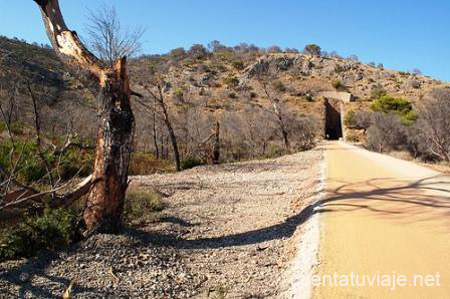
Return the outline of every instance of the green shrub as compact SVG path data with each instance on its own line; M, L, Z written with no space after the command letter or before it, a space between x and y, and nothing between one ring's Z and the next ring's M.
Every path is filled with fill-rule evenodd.
M17 175L19 180L24 181L28 183L37 181L43 178L47 174L46 169L44 164L37 156L37 149L35 143L25 142L16 142L16 150L13 156L14 159L20 158L17 169L21 169L20 170ZM9 161L11 151L12 153L13 145L9 140L4 142L0 143L0 166L5 169L9 170L10 165Z
M161 212L164 208L164 204L161 198L157 193L153 192L145 191L131 188L127 192L125 202L123 215L123 219L124 223L129 224L140 224L146 222L153 222L158 220L158 212Z
M4 233L0 236L0 260L12 259L17 258L24 257L28 258L33 256L43 250L59 250L70 244L74 239L77 233L78 217L72 210L62 209L46 209L42 215L32 216L26 216L23 221L15 227Z
M59 172L63 180L68 180L77 174L80 176L88 176L92 171L94 155L94 150L81 150L73 148L69 148L62 156L59 165L58 164L59 157L50 152L44 153L44 157L49 163L51 168L56 168L57 164L59 167L58 172ZM16 142L16 150L12 158L16 159L20 158L17 169L20 169L17 175L18 179L24 182L29 183L40 181L48 174L44 163L38 156L38 151L36 145L32 142L21 141L23 142ZM0 167L9 170L10 165L9 161L11 151L13 147L12 143L9 141L0 142ZM0 175L0 179L2 179L1 174Z
M18 122L14 122L10 124L10 126L11 132L15 135L20 135L24 134L26 127L26 125L22 123ZM7 127L5 122L0 122L0 132L7 130Z
M59 167L59 172L63 180L70 180L75 176L84 177L88 176L92 173L93 169L94 154L94 150L81 150L73 148L69 148L63 155L61 159L61 163Z
M285 149L276 144L270 144L267 149L267 151L265 155L264 154L264 158L274 158L279 157L288 153L289 152Z
M344 125L347 127L352 128L356 126L356 112L353 110L349 110L351 111L348 111L344 119Z
M232 58L233 54L229 51L225 51L217 53L218 58L222 60L223 61L230 61Z
M197 157L188 157L181 160L181 167L183 170L190 169L195 167L200 166L205 164L205 161Z
M332 87L336 89L337 90L341 89L343 86L341 81L336 79L337 80L333 80L332 83Z
M401 98L397 98L389 96L383 96L371 104L371 109L376 112L386 113L393 112L401 117L404 124L410 124L417 118L416 114L412 110L413 108L412 103Z
M309 95L305 95L305 100L308 102L312 102L313 100L312 96L308 94Z

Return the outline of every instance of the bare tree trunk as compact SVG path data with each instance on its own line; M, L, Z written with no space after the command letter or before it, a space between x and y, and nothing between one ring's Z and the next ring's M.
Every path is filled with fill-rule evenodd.
M153 115L153 140L155 149L155 153L156 159L160 159L159 147L158 142L158 129L156 123L156 113L154 110Z
M158 82L153 85L157 88L157 93L154 93L149 87L145 86L144 87L149 93L153 99L157 102L161 109L162 115L162 119L169 133L170 140L172 144L176 166L176 171L181 171L181 162L180 157L177 140L170 118L169 114L162 89L161 82Z
M56 52L67 65L72 68L80 68L90 74L98 83L100 90L97 100L100 106L101 125L98 130L96 152L94 164L93 181L88 197L84 214L84 220L87 233L102 232L115 232L120 228L125 194L128 184L128 170L133 142L134 118L130 104L131 93L127 71L126 57L117 60L112 68L107 66L85 48L75 32L68 29L61 13L58 0L33 0L40 6L48 36Z
M165 122L168 130L174 153L174 157L176 164L176 169L177 171L181 171L181 165L180 156L179 152L178 147L176 136L174 132L173 128L169 119L165 117Z
M212 163L216 165L219 164L220 164L220 125L219 121L216 121L216 124L214 134L214 141L212 149Z
M118 73L117 79L106 83L106 86L101 90L98 100L102 104L101 111L101 124L97 136L97 147L94 165L93 180L100 179L91 189L86 205L84 213L84 220L88 231L109 232L115 232L120 228L121 222L121 218L126 190L128 186L128 172L133 144L134 118L130 104L130 92L125 60L121 60L116 63L115 69Z
M168 147L169 137L165 136L164 139L164 154L165 160L168 160L169 158L169 151Z
M279 123L280 128L283 138L284 147L288 150L290 146L288 136L287 130L286 130L281 111L277 102L277 100L273 100L273 102L274 112L278 120L278 125Z
M161 107L163 114L163 119L169 133L169 135L172 145L174 153L174 157L176 165L176 169L177 171L181 171L181 164L180 157L177 140L169 115L167 108L167 106L164 100L164 96L162 90L161 84L158 84L157 89L158 87L159 98L158 96L158 101Z
M267 85L263 80L259 80L260 85L262 86L265 93L267 97L272 103L274 110L274 112L277 118L281 133L282 133L283 140L284 146L288 151L290 147L290 145L288 135L284 122L280 107L279 108L278 100L272 98L268 90Z
M40 116L38 111L36 95L34 93L31 87L31 83L27 81L27 87L31 97L33 106L34 118L36 144L38 155L44 165L46 169L48 178L52 188L55 188L55 184L53 176L49 162L45 156L43 151L42 150L41 131L41 127ZM54 199L55 198L55 194L53 192L52 198Z

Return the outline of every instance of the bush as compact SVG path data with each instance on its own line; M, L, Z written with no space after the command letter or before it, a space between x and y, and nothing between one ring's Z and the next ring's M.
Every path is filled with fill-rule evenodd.
M10 125L10 127L12 134L17 135L23 135L26 129L26 125L20 122L12 122ZM2 122L0 122L0 132L5 131L7 128L6 123Z
M315 44L309 44L305 46L304 53L308 54L312 56L321 56L321 47Z
M373 100L376 100L382 97L387 95L387 92L380 86L378 86L372 89L370 98Z
M272 83L274 89L279 92L285 92L286 90L286 88L283 82L279 80L277 80Z
M393 112L400 116L404 124L410 124L416 119L416 115L412 110L412 103L401 98L397 98L389 96L383 96L377 100L371 105L371 109L376 112L387 113Z
M239 70L243 70L244 68L244 62L241 60L236 60L238 61L233 61L232 65L235 69Z
M346 136L346 141L351 142L359 142L360 140L359 136L358 135L355 131L352 130L348 132Z
M201 159L197 157L188 157L181 160L181 168L184 170L190 169L198 166L205 165L205 162Z
M174 170L173 165L169 162L161 160L156 159L156 158L153 154L141 152L137 152L132 154L131 158L130 169L130 175L148 175L160 172L169 172Z
M28 258L33 256L43 250L59 250L70 244L75 238L77 234L77 229L78 217L73 211L65 209L46 209L42 215L38 216L28 216L24 218L23 222L12 229L8 232L4 233L0 236L0 260L19 258L23 257Z
M180 102L184 102L184 90L182 88L178 88L174 91L173 96L175 100Z
M43 178L47 174L45 166L40 159L36 157L37 149L34 143L24 142L20 142L15 144L17 149L14 154L14 158L19 159L19 151L20 153L20 160L18 164L18 168L20 171L17 176L19 180L29 183L37 181ZM13 144L9 141L4 141L6 142L0 143L0 167L10 170L9 167L10 167L9 158L13 148ZM0 179L5 179L0 176Z
M207 57L208 53L207 49L202 45L200 44L195 44L189 49L188 54L189 56L195 59L200 60L204 59Z
M229 75L226 79L225 77L224 83L230 88L234 88L238 86L240 81L239 80L236 76L232 75Z
M93 169L94 154L94 150L81 150L72 148L67 150L64 154L61 159L61 163L59 167L59 172L63 180L70 180L75 176L84 177L88 176L92 173Z
M258 96L259 95L255 92L250 92L249 95L251 99L257 98Z
M338 74L339 74L345 71L345 68L340 65L336 65L334 71Z
M44 153L44 156L50 165L50 167L56 170L56 166L58 166L58 171L64 181L71 179L76 175L83 176L88 176L92 171L94 155L94 150L82 150L73 148L69 148L62 156L59 165L58 164L59 157L54 155L50 152ZM18 179L26 183L33 183L41 180L47 175L47 171L43 162L38 156L38 151L36 145L33 143L24 141L22 142L16 142L16 150L13 156L16 159L20 158L17 169L20 169L17 175ZM9 160L10 154L13 147L12 143L10 141L6 141L0 144L0 167L9 170L10 165ZM2 179L1 174L0 179Z
M288 151L282 147L276 144L270 144L267 149L266 156L265 154L264 158L274 158L282 156L289 153L288 152Z
M228 97L232 99L236 99L238 97L236 93L234 92L230 92L228 95Z
M383 96L371 105L371 109L377 112L387 113L390 112L397 112L401 114L404 114L408 112L412 111L412 104L409 102L400 98L396 98L389 96Z
M125 202L123 215L123 219L124 223L129 224L141 224L145 222L154 222L158 220L158 212L161 212L164 208L164 204L160 196L153 192L145 191L131 188L127 192Z
M373 124L369 127L368 132L368 137L366 140L366 146L370 149L379 152L389 152L393 150L401 150L405 146L406 142L406 131L401 121L401 118L395 113L392 112L388 114L378 113L374 113L373 118Z
M343 86L341 81L339 80L333 80L332 83L332 87L336 89L336 90L340 90Z
M411 87L415 89L420 89L421 87L421 82L417 80L412 80L410 83Z
M418 121L412 127L415 129L416 145L421 154L436 158L440 160L450 161L450 108L450 88L440 88L434 90L424 102L423 106L421 107Z
M296 150L303 151L311 149L316 145L315 141L318 129L317 126L318 120L311 116L306 116L302 117L298 117L288 125L288 129L294 143Z
M356 112L353 110L349 110L351 111L348 111L344 119L344 125L349 128L355 128L356 126Z

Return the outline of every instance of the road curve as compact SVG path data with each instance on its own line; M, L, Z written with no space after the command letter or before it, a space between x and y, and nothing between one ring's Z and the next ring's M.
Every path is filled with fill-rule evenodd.
M317 209L321 216L320 241L318 256L320 262L315 271L318 276L314 282L313 298L450 298L450 178L439 173L412 163L370 152L339 142L331 142L326 145L327 175L326 197Z

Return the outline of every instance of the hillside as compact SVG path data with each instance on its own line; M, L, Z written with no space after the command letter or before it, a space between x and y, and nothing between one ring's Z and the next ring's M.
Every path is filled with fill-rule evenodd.
M426 76L389 70L338 57L321 57L291 53L268 53L264 50L250 47L226 48L211 52L199 45L194 45L190 50L176 49L163 56L147 56L132 60L130 72L132 77L133 90L143 94L144 98L135 102L135 112L137 116L136 148L141 151L160 152L165 160L171 156L167 133L162 122L147 108L155 106L145 89L156 75L163 80L164 96L179 139L182 155L188 157L197 152L203 141L210 135L216 120L222 124L222 139L226 149L224 158L229 161L280 153L280 135L272 106L274 100L278 102L286 123L288 133L293 136L300 132L309 132L306 137L292 142L299 149L310 147L309 135L314 134L320 138L323 134L323 103L319 93L323 91L340 90L352 93L356 98L356 102L349 105L351 110L355 107L367 107L376 94L382 91L390 95L399 96L416 103L434 88L447 85ZM74 131L85 138L92 140L95 136L97 121L95 114L94 96L83 88L80 82L67 72L51 49L43 48L16 40L0 38L0 83L5 93L12 86L17 86L16 120L27 124L32 122L31 107L26 82L30 82L42 101L42 109L47 115L44 121L44 130L59 134L65 134L69 119ZM208 149L204 149L201 159L206 159ZM162 147L157 151L155 146Z

